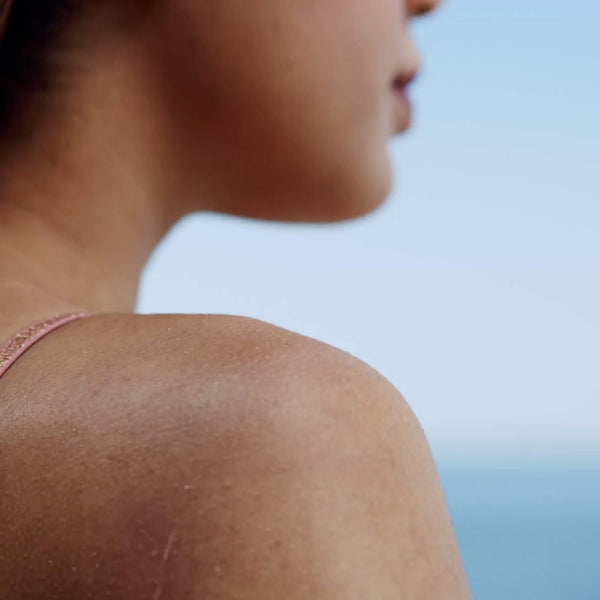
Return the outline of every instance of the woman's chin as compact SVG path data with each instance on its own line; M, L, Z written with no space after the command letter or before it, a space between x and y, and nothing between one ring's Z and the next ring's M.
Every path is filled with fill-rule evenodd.
M298 208L298 213L304 213L308 222L340 222L358 219L377 211L385 202L390 194L393 182L392 178L393 174L389 158L387 155L384 160L376 163L375 168L363 170L361 177L357 177L358 170L354 170L354 175L345 179L344 184L339 186L337 190L328 190L317 203L307 199Z
M358 195L355 190L351 193L341 191L336 195L312 194L300 197L296 194L293 199L289 197L285 198L279 197L266 201L251 203L246 202L242 207L231 206L225 213L246 218L270 221L300 223L335 223L355 220L366 216L378 210L385 202L389 196L390 186L386 185L367 194Z
M299 164L276 177L273 171L269 173L248 172L244 180L228 187L228 191L220 196L223 201L218 204L217 212L248 218L271 221L313 223L332 223L354 220L374 212L381 207L389 196L393 183L393 172L389 154L380 152L367 153L356 154L340 168L339 164L334 168L315 170L313 164L304 169Z
M275 222L290 223L310 223L321 224L346 222L362 218L378 210L385 203L385 197L378 201L367 204L355 204L351 205L338 203L317 207L312 207L306 204L299 206L281 205L265 207L257 207L253 210L246 206L242 209L231 208L226 210L213 211L244 218Z

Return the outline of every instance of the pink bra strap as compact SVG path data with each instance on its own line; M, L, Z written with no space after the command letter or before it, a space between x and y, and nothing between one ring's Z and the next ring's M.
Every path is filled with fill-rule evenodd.
M13 336L4 346L0 347L0 379L14 362L34 344L52 331L72 321L85 317L92 316L97 313L81 312L61 315L56 315L48 319L34 323L25 329Z

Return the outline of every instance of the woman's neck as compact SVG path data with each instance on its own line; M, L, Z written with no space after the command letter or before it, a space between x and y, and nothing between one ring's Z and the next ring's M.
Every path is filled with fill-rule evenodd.
M103 56L93 68L93 74L62 102L61 118L45 120L44 128L36 129L35 139L27 140L0 163L0 302L13 297L17 288L35 290L51 303L57 298L64 303L95 312L130 312L134 310L141 273L152 251L167 232L188 211L178 199L185 196L168 159L168 133L157 110L155 90L151 90L136 56L121 51L116 58Z

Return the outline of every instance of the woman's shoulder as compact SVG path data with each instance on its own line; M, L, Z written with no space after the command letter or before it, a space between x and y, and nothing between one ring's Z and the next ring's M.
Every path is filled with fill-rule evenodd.
M291 469L296 458L294 447L306 445L312 433L325 442L339 426L346 436L358 435L372 421L372 404L389 405L397 400L392 389L382 393L383 378L359 360L331 346L264 322L240 317L209 315L142 315L104 314L76 321L56 331L30 349L30 353L1 384L0 399L3 487L0 505L0 591L21 590L10 597L33 597L31 585L78 585L89 577L104 581L114 581L113 565L126 565L122 579L146 580L157 573L156 563L171 554L173 533L196 528L198 508L221 505L223 478L233 470L265 473L282 468L277 457L286 456ZM26 532L36 532L36 551L32 554Z
M99 313L92 314L59 327L34 345L9 370L6 379L20 383L24 379L35 381L49 377L55 385L69 380L81 383L109 374L115 376L121 373L148 375L147 382L158 382L161 376L183 378L189 374L185 368L185 363L204 368L194 372L195 377L209 373L217 365L234 368L243 364L243 360L259 353L268 356L270 348L281 351L307 345L326 346L315 340L265 322L245 317L228 315Z
M195 386L207 382L223 384L242 380L246 389L251 385L274 384L278 376L282 377L301 372L306 376L319 365L346 361L358 369L364 363L340 349L321 341L258 319L233 315L203 314L135 314L113 313L96 315L72 324L70 330L65 329L61 340L55 332L55 356L63 356L65 368L73 375L83 375L87 381L98 381L110 377L110 382L124 386L143 383L146 390L155 392L164 385Z
M331 345L260 320L235 315L102 313L72 322L54 331L29 349L9 370L0 383L1 410L5 413L12 406L23 408L23 401L35 411L52 409L62 414L85 407L96 412L104 408L114 412L119 405L160 399L174 401L176 395L211 395L257 392L321 383L324 377L332 384L347 378L348 372L355 372L357 377L383 379L377 372L355 357Z

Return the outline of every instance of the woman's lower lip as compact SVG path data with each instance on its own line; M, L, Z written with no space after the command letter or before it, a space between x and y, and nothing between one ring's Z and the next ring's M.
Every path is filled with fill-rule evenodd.
M392 87L392 93L394 97L394 112L395 128L396 132L401 132L407 129L410 125L412 118L413 109L405 87Z

